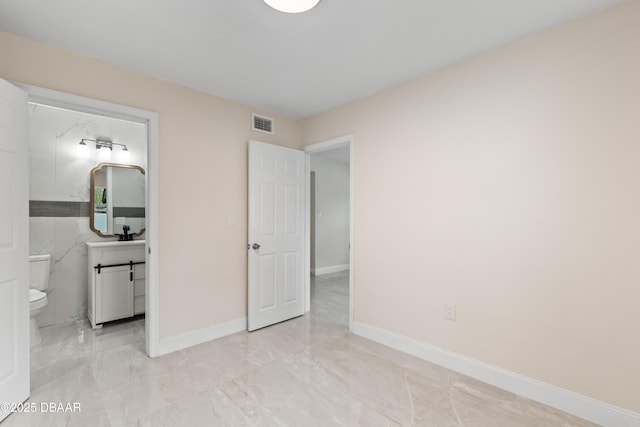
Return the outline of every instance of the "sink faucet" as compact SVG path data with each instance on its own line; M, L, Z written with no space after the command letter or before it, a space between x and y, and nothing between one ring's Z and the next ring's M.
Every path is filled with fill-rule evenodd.
M129 234L130 226L125 224L122 227L124 235L120 235L120 240L126 241L133 240L133 235Z

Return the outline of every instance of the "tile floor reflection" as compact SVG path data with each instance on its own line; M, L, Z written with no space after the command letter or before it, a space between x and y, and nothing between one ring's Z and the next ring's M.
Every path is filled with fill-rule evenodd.
M251 333L239 333L154 359L147 358L144 353L144 319L109 325L94 332L86 322L42 328L43 344L32 349L32 390L30 402L80 402L81 413L14 413L2 423L2 427L28 426L365 426L566 427L594 426L574 417L348 333L348 273L337 273L312 279L312 312L305 316Z

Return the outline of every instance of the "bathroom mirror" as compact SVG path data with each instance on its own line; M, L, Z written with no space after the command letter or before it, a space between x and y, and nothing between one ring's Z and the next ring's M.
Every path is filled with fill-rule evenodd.
M111 163L101 163L91 170L90 175L90 229L102 237L113 237L128 234L134 236L142 235L145 230L145 170L140 166Z

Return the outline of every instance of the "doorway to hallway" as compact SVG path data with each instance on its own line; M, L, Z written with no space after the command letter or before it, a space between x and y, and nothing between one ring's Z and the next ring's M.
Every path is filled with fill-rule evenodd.
M352 266L353 250L353 139L350 135L306 147L308 169L308 241L309 265L308 308L315 311L313 298L325 291L334 292L347 294L347 322L351 331L353 320L353 271ZM346 286L342 290L333 283L332 279L341 279Z

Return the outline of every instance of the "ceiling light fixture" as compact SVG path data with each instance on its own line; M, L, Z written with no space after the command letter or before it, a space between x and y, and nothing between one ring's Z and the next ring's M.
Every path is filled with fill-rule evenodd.
M320 0L263 0L266 4L275 9L281 12L294 14L298 13L302 13L310 10L318 4Z

